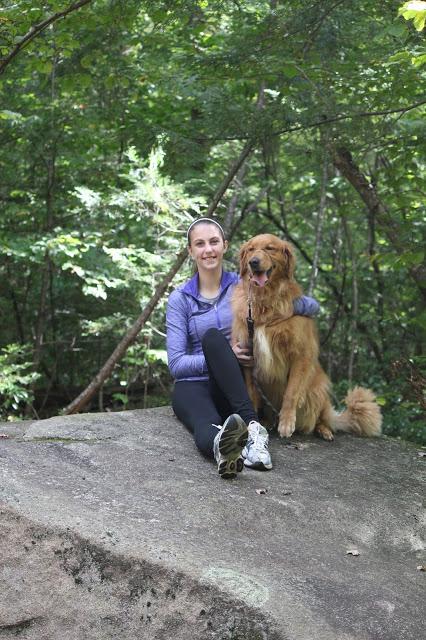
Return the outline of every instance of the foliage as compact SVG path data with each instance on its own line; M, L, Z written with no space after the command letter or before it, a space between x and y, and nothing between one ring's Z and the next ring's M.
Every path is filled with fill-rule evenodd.
M36 372L31 372L32 362L29 358L29 353L28 349L17 344L10 344L1 350L0 355L0 417L3 419L13 419L19 416L22 409L33 401L33 394L31 390L31 385L41 376Z

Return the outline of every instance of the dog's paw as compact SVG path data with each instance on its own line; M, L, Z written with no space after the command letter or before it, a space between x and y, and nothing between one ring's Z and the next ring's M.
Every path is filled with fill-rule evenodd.
M296 425L296 411L287 411L280 414L280 418L278 426L278 432L281 437L288 438L294 433Z
M320 423L315 426L315 432L318 436L327 441L333 441L334 439L334 435L330 428L329 427L325 425Z

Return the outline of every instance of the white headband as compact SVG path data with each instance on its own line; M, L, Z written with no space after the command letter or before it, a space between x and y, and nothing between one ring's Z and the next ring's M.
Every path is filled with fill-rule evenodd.
M223 237L225 240L225 234L223 229L221 225L215 220L210 218L204 217L203 217L193 221L190 225L187 231L187 241L189 245L190 243L189 235L191 230L196 224L201 223L215 224L220 230Z

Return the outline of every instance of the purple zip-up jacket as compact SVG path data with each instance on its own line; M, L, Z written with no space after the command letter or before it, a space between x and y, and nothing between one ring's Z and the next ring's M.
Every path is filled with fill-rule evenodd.
M220 293L217 302L213 305L200 300L198 274L172 292L168 300L166 316L168 367L176 382L186 380L203 380L208 379L207 367L201 344L202 337L209 328L218 328L230 342L231 338L232 320L231 298L234 286L238 283L239 277L238 273L222 271L220 287ZM312 298L303 296L294 300L294 315L314 316L319 311L319 304Z

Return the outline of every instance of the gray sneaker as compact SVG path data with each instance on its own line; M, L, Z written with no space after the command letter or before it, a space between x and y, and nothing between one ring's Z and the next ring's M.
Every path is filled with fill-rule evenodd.
M269 435L265 427L264 427L256 421L251 421L248 426L248 432L249 436L247 444L243 450L242 455L244 459L244 465L250 468L261 470L268 470L272 469L272 463L270 454L268 450Z
M248 433L246 424L238 414L233 414L228 417L215 438L213 446L214 456L218 465L218 472L221 477L225 479L234 478L238 472L242 471L244 467L244 462L240 454L247 443Z

